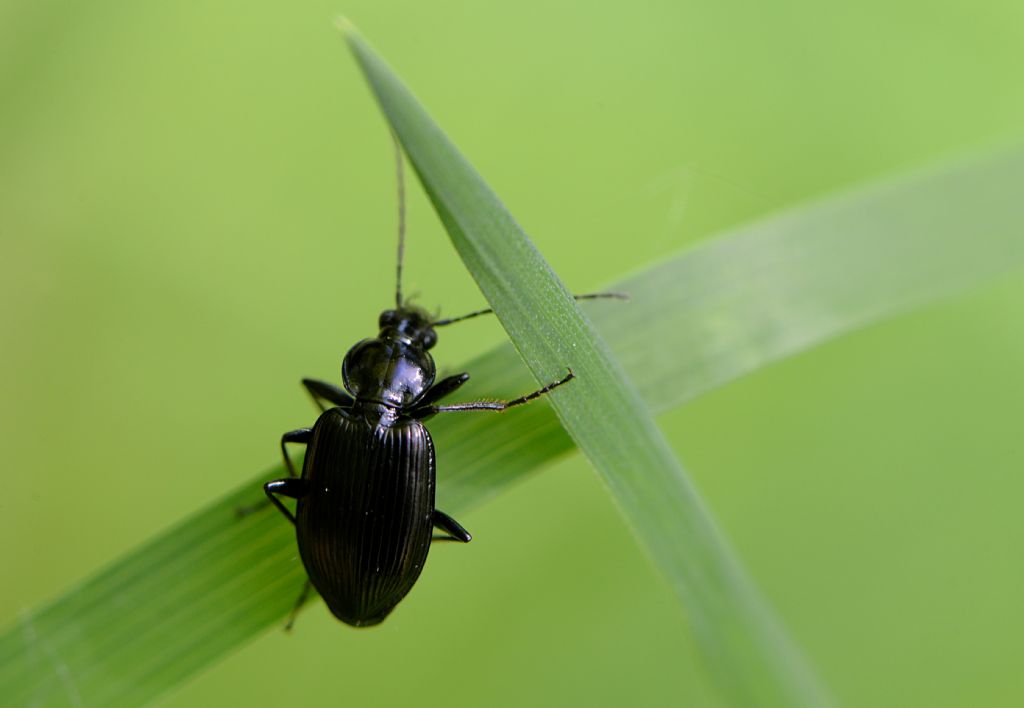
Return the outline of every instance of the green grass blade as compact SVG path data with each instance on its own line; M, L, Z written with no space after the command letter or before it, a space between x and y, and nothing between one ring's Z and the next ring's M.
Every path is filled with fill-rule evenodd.
M828 702L823 687L741 568L700 497L653 421L652 414L569 293L500 201L380 57L354 31L348 31L349 43L383 109L460 255L538 383L558 380L569 367L578 378L549 396L560 421L606 483L645 550L668 579L686 609L705 660L723 692L736 705L820 706Z
M632 293L630 303L596 303L587 310L649 406L662 412L768 364L884 318L974 287L1024 265L1024 203L1015 192L1024 179L1024 150L1014 150L917 175L791 211L735 231L611 286ZM187 518L44 606L26 611L0 634L0 694L8 705L101 705L142 703L157 698L259 634L280 628L302 583L291 530L275 513L261 513L237 520L235 507L260 500L261 481L283 474L278 466ZM547 404L537 404L503 416L442 416L429 424L438 446L439 504L456 516L573 447ZM475 376L465 389L466 399L487 395L512 396L535 383L507 343L463 367Z
M665 412L758 369L839 336L918 307L947 298L1024 267L1024 204L1014 188L1024 180L1024 149L1019 148L923 172L791 210L728 233L610 285L609 290L630 293L630 302L594 304L587 308L593 322L653 412ZM446 433L451 430L454 445L496 437L505 429L514 435L520 455L529 455L535 443L547 453L561 430L547 409L533 407L501 419L442 417L431 424ZM461 505L475 503L496 494L511 480L507 467L512 461L482 445L477 454L490 456L482 468L447 467L443 490L446 498ZM465 366L475 377L461 392L467 398L498 394L509 396L536 384L526 371L516 367L513 346L505 344ZM572 448L568 436L561 436L563 449Z
M704 392L780 359L869 324L951 296L1021 268L1024 263L1024 211L1019 186L1024 180L1024 148L1017 147L908 175L797 208L726 233L682 255L616 283L612 288L631 294L629 306L594 309L594 319L600 331L607 332L614 351L650 404L659 410L681 404ZM655 347L624 340L618 333L635 317L649 318L649 329L668 345Z

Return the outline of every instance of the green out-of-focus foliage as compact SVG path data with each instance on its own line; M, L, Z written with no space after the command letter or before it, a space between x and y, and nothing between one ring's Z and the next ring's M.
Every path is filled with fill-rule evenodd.
M1015 190L1024 172L1024 149L978 159L810 205L755 223L637 273L613 286L631 293L629 307L595 308L590 317L653 412L664 412L768 364L840 335L1021 269L1024 249L1016 224L1024 220L1024 207ZM90 704L136 703L168 693L283 619L293 609L302 572L294 551L294 533L270 507L239 517L238 509L258 507L261 483L286 473L280 464L184 519L49 603L23 612L0 635L0 691L11 704L63 702ZM691 622L704 628L693 637L718 679L717 688L734 703L823 704L823 690L739 572L692 492L669 504L641 501L656 490L668 499L680 493L642 476L628 484L613 479L609 484L645 546L655 523L666 529L653 543L669 542L671 548L648 550L671 584L715 585L702 594L676 589ZM538 403L509 415L444 415L430 423L444 476L443 507L458 515L494 496L526 474L570 452L573 445L548 406ZM470 399L490 394L511 398L531 386L530 375L507 342L466 364L478 378L459 390ZM627 464L615 472L628 478L642 468ZM723 640L707 634L731 630L740 634ZM664 352L652 352L647 342L657 338ZM612 418L599 396L594 408ZM685 525L697 526L702 536L692 537ZM971 222L974 234L965 239L964 223Z
M336 5L287 6L103 2L79 5L8 0L0 8L0 421L7 472L0 525L7 548L1 610L5 623L246 478L272 458L280 432L311 421L311 409L295 383L304 374L334 379L344 347L369 332L392 290L394 202L388 137L330 22ZM623 6L528 3L505 7L443 3L352 4L344 8L398 68L514 212L566 282L584 291L724 227L790 203L1019 133L1024 115L1022 12L1018 3L866 3L838 9L800 2L741 8L708 2ZM1021 419L1024 287L1006 278L985 290L850 336L722 389L664 420L664 430L747 565L842 702L854 705L1009 705L1024 698L1014 652L1024 621L1016 602L1024 587L1017 428ZM671 595L638 552L603 491L579 460L570 460L461 519L477 535L471 547L435 553L425 577L394 619L374 632L352 633L317 608L304 614L294 636L272 632L177 694L170 703L352 704L707 704L708 688ZM413 190L408 287L452 314L481 305L427 203ZM496 323L479 322L445 334L437 358L456 364L502 339Z

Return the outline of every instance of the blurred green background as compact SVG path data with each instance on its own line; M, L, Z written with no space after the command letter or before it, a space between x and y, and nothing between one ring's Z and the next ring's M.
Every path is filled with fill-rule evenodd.
M337 379L341 355L370 332L393 290L394 178L387 130L331 20L345 12L399 72L508 205L567 283L585 292L740 221L907 168L1024 136L1024 6L1017 2L724 3L699 0L622 4L573 2L308 2L291 4L6 0L0 2L0 448L6 467L0 517L5 553L0 618L5 624L275 461L280 433L313 421L313 409L297 383L302 376ZM1024 284L1009 278L965 297L856 333L749 377L662 419L663 428L756 579L843 704L877 706L1022 704L1024 485L1019 427L1024 413ZM358 633L334 622L320 603L303 613L291 637L275 629L173 695L167 705L624 705L715 705L680 608L633 542L600 484L582 460L572 457L460 520L476 535L468 548L438 548L416 590L382 628ZM406 289L453 315L482 305L418 185L412 184ZM449 372L503 337L497 323L480 321L445 332L436 357Z

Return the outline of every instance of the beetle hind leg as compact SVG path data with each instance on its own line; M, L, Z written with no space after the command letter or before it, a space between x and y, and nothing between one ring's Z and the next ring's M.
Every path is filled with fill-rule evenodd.
M270 499L265 498L257 502L250 504L237 506L235 509L236 516L240 519L265 509L271 505Z
M442 511L435 509L432 514L432 525L440 531L444 531L446 535L439 535L431 537L433 541L457 541L463 543L469 543L472 539L472 535L454 519L450 516Z
M291 632L295 623L298 614L308 599L312 589L312 582L307 578L285 625L284 630L287 632Z

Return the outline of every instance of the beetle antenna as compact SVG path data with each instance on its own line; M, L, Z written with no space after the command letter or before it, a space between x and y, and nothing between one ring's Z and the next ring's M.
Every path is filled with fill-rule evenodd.
M432 327L444 326L470 319L480 316L493 313L493 309L489 308L469 313L458 317L438 320L431 323ZM630 295L624 293L610 292L603 292L601 293L592 293L573 296L575 300L613 299L628 300Z
M405 243L405 191L403 157L400 143L396 134L391 130L392 141L394 145L398 203L398 236L396 282L396 307L400 309L402 305L402 277Z

